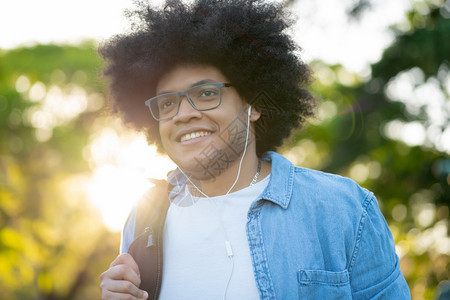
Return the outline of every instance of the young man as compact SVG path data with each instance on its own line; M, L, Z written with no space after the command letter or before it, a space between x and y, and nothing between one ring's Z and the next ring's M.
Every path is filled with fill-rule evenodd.
M99 50L109 65L104 73L111 78L111 89L115 107L122 115L124 120L147 134L148 140L168 155L179 167L168 176L168 183L159 185L132 211L123 232L121 254L101 276L102 299L351 299L410 299L408 287L400 271L392 237L373 195L349 179L293 166L289 161L273 151L294 128L298 128L306 118L313 115L315 101L306 88L310 79L309 69L297 56L297 47L284 32L290 24L281 6L261 1L239 0L198 0L191 4L168 0L164 9L155 9L143 3L130 17L136 17L134 32L114 38Z

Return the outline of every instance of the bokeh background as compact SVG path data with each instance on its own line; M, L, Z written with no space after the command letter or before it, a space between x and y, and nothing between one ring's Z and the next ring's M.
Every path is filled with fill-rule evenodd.
M147 145L143 136L126 128L110 111L106 82L99 76L103 64L96 52L99 43L110 35L127 30L121 9L132 6L132 1L18 1L1 1L0 9L0 299L100 299L98 277L118 254L121 227L132 205L150 184L146 178L161 178L174 166L167 158L158 156L154 148ZM348 176L375 193L395 239L403 273L410 287L413 299L437 299L448 288L450 247L449 226L450 174L450 0L343 0L283 1L300 19L292 33L303 47L303 55L315 72L314 92L322 101L317 117L302 130L294 133L279 151L298 165Z

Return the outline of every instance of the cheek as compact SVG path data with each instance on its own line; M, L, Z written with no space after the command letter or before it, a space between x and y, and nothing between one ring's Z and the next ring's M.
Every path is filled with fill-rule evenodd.
M161 143L162 144L165 149L169 138L169 130L168 126L163 125L165 124L160 124L159 127L159 132Z
M244 144L245 142L247 130L247 114L242 111L236 111L232 113L234 114L230 114L231 118L228 118L222 122L221 131L221 138L228 146L240 151L240 146Z

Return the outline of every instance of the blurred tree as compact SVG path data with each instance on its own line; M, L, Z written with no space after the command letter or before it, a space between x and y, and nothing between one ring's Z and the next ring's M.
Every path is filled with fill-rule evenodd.
M108 232L104 227L98 214L88 203L84 192L85 176L90 170L81 153L87 142L91 126L103 104L103 87L99 82L97 73L100 63L93 43L85 43L78 47L72 46L43 45L0 52L0 299L94 299L99 297L98 277L117 253L118 235Z
M437 284L449 278L450 240L449 235L450 171L450 37L450 1L415 1L404 23L393 27L396 37L392 45L385 50L380 61L371 66L371 76L364 79L349 72L339 65L327 66L320 62L311 63L317 78L314 89L323 101L319 109L318 119L303 132L294 134L291 142L284 147L285 154L299 164L349 176L375 193L396 240L398 253L401 259L401 266L415 299L433 299Z

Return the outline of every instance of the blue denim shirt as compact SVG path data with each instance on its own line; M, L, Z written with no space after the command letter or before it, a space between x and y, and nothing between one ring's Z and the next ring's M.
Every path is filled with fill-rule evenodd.
M262 299L411 299L410 293L406 282L399 268L399 260L396 254L393 238L373 194L347 178L308 169L296 167L281 155L273 152L267 152L262 159L272 162L271 178L267 188L251 206L248 213L247 232L256 280Z
M247 233L256 283L262 299L411 299L410 293L406 282L399 268L399 263L391 233L372 193L362 188L350 179L309 169L296 167L281 155L273 152L266 152L262 159L272 163L270 180L265 190L251 206L248 212ZM126 252L133 239L136 210L132 211L124 229L122 251ZM179 178L173 178L175 172L168 179L178 183L171 192L176 194L185 182Z

